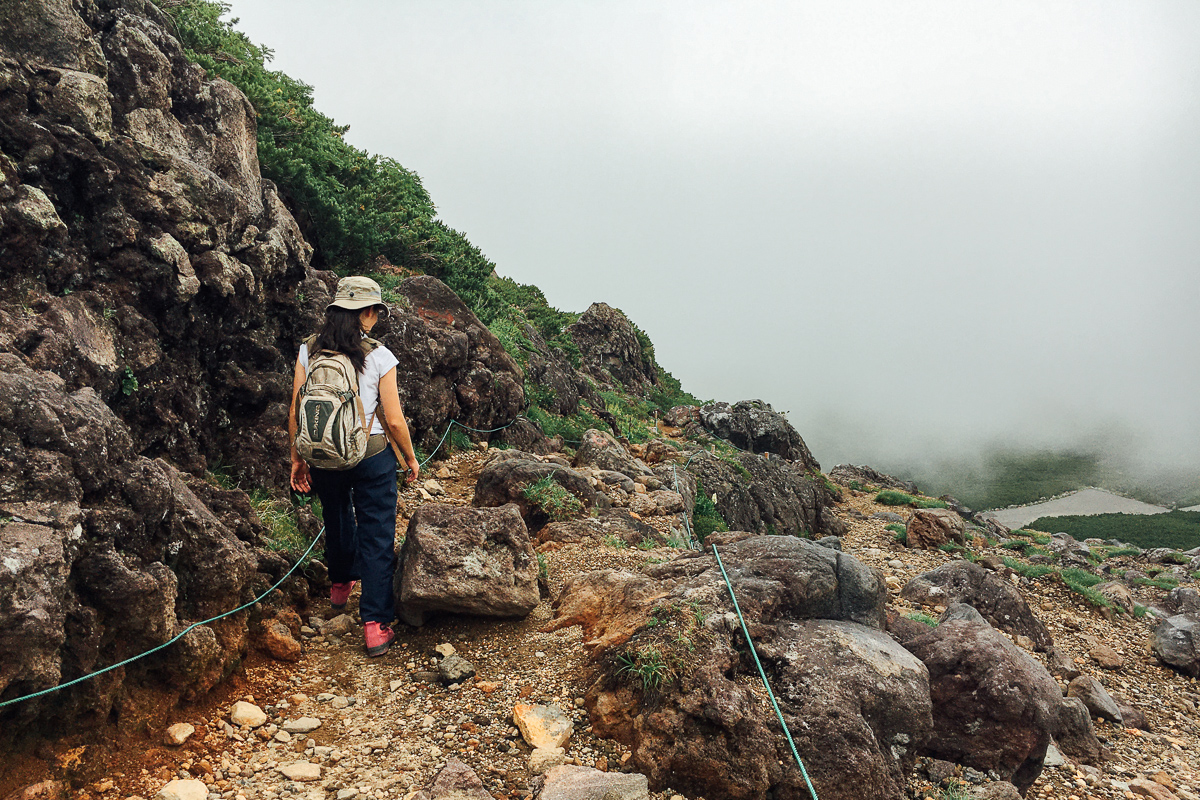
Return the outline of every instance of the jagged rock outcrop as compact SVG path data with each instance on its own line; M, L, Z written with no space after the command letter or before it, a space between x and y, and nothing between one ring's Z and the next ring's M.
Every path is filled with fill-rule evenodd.
M594 387L571 363L567 356L561 351L548 345L545 340L533 325L526 323L522 330L532 349L527 355L526 377L531 385L537 386L543 393L539 404L548 411L563 416L573 415L579 410L581 401L594 412L605 409L605 403Z
M713 554L689 553L638 575L604 570L570 578L557 600L554 628L580 624L596 676L585 697L593 725L600 735L616 737L631 747L635 765L649 777L652 788L672 787L719 798L805 797L808 792L784 742L770 724L770 707L742 679L754 673ZM815 786L821 798L902 797L905 776L930 733L928 677L921 663L881 632L886 589L880 575L848 555L796 538L728 534L713 538L730 579ZM640 664L650 651L662 658L667 673L655 688L639 682L621 664Z
M189 624L233 608L248 599L260 567L257 552L217 519L187 486L184 476L164 461L137 456L131 434L90 387L69 391L65 381L50 373L33 371L12 354L0 355L0 512L6 519L0 527L6 569L0 570L0 697L9 698L50 687L144 651L173 637ZM0 739L50 730L67 720L76 725L107 720L113 711L136 727L136 687L152 684L177 697L195 696L210 689L236 665L246 648L247 620L243 613L193 630L169 650L63 692L13 706L0 713Z
M430 450L438 443L451 419L478 430L492 430L508 423L519 414L525 403L522 371L495 336L450 288L435 278L417 275L402 282L395 291L407 302L393 308L388 318L379 322L373 332L398 358L397 376L402 402L415 444Z
M644 352L633 325L621 311L603 303L593 303L566 331L579 348L582 358L582 371L603 387L624 389L640 395L659 384L655 363Z
M1160 622L1155 629L1152 642L1152 650L1161 662L1192 678L1200 677L1200 614L1192 612L1174 615Z
M830 479L845 486L849 486L851 482L856 482L864 487L872 487L880 489L892 489L911 494L918 494L918 487L914 482L901 480L864 465L855 465L841 464L833 467L828 474Z
M783 414L775 412L770 405L760 400L745 400L732 404L720 402L706 404L699 409L699 417L706 430L743 450L758 454L770 453L798 463L803 469L819 471L821 467L799 434Z
M716 497L716 507L731 529L761 533L843 535L846 526L833 512L820 474L806 471L799 462L792 462L745 453L737 455L736 466L728 461L702 453L690 460L687 469L697 480L704 494Z
M286 420L294 359L301 340L317 328L337 276L309 268L311 250L274 185L259 174L255 111L240 90L189 62L162 11L145 0L17 2L0 7L0 275L0 359L7 403L18 399L30 408L9 410L0 428L6 443L0 466L9 481L0 491L16 526L4 533L25 559L0 600L0 647L4 649L0 697L9 697L102 666L170 637L182 622L233 609L289 568L283 558L254 549L263 530L242 494L206 487L194 478L220 463L246 486L285 487L288 470ZM411 278L396 289L405 301L376 330L402 361L400 386L416 442L431 447L452 417L476 428L496 428L514 418L524 403L521 371L489 332L447 288L432 278ZM63 719L77 726L106 719L116 703L119 720L135 716L127 700L157 680L177 695L202 692L231 670L245 649L247 621L239 615L194 631L161 655L1 715L5 727L33 712L45 727ZM304 586L288 583L285 597L303 598Z

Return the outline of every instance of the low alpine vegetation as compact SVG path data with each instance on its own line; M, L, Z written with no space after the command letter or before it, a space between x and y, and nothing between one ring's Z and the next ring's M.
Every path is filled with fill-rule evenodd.
M583 503L548 475L527 486L522 491L523 497L553 521L563 521L579 515L583 509Z

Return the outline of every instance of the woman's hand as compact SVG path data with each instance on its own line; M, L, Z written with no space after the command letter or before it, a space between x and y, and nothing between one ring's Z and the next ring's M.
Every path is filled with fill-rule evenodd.
M293 458L291 468L291 485L294 490L300 493L308 493L311 488L310 476L308 464L303 459Z
M418 478L420 469L419 463L414 455L410 455L405 457L406 465L409 471L405 482L411 484Z

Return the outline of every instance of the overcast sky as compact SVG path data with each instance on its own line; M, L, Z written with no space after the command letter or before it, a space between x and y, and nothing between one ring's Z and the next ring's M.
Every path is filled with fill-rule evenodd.
M553 306L578 311L599 300L621 308L651 335L661 363L702 399L762 398L788 414L826 468L843 461L883 464L975 450L988 443L1055 447L1107 433L1161 463L1200 465L1200 5L1193 0L1106 2L676 2L545 2L231 0L242 31L276 51L274 67L314 86L316 107L349 128L350 143L396 159L420 175L448 225L465 232L510 278L541 287Z

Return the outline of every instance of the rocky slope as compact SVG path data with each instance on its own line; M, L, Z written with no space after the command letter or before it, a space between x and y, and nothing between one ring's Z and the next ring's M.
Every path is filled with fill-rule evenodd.
M471 767L488 797L521 797L537 787L536 773L560 761L614 773L646 773L655 798L764 796L756 781L772 785L775 796L802 796L782 736L744 650L712 556L652 544L634 548L609 532L573 542L566 526L547 526L539 537L550 591L527 618L511 620L435 614L420 628L401 627L400 645L381 660L366 659L357 627L319 601L298 637L304 651L296 664L260 660L203 703L158 715L145 729L103 744L75 734L51 750L25 756L1 778L0 789L55 778L79 799L150 796L171 778L200 779L212 799L303 797L416 797L454 758ZM875 781L872 797L1014 797L996 777L1021 765L1019 730L1048 724L992 711L991 746L933 757L930 744L954 722L939 717L937 692L920 704L919 686L941 685L930 648L968 631L1034 673L1056 701L1085 711L1042 743L1026 796L1052 798L1196 797L1200 782L1196 680L1164 666L1149 647L1158 621L1100 609L1058 580L1005 571L999 552L1024 569L1030 561L1016 551L971 538L966 550L992 578L954 585L931 577L967 564L951 551L907 549L886 526L895 509L874 504L872 494L847 489L837 511L847 528L837 552L789 537L726 536L717 540L756 643L821 797L862 796L863 781ZM430 504L464 509L473 503L487 454L463 454L437 466L437 483L403 492L406 516ZM513 720L518 705L555 706L572 725L563 753L538 754ZM1006 622L1000 630L952 601L966 593L986 613L998 579L1021 603L1006 612L1014 625L1042 624L1054 643L1044 651ZM657 647L671 670L653 693L614 656ZM1130 596L1142 606L1170 606L1170 592L1134 582ZM263 722L230 723L236 700L249 700L264 709ZM1147 553L1114 555L1111 569L1155 563ZM196 730L182 745L168 744L171 723L187 723ZM1111 694L1124 717L1118 726L1095 704ZM444 676L451 650L475 671ZM906 741L900 759L863 744ZM886 693L869 664L885 655ZM670 530L670 515L650 515L641 523ZM1000 709L1018 708L1003 692L991 701ZM1076 691L1082 677L1096 680L1099 691ZM979 746L984 728L958 741ZM984 765L991 752L1018 758ZM827 780L830 774L846 777L845 791ZM703 704L686 700L702 685ZM716 735L730 723L739 736Z

